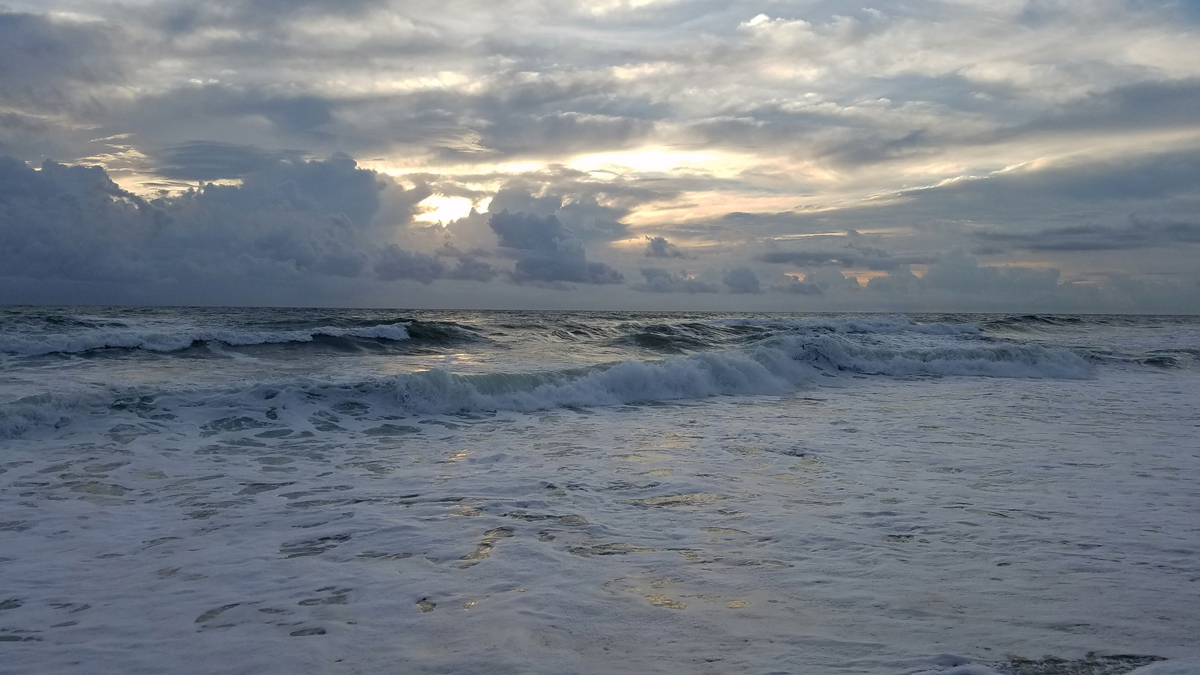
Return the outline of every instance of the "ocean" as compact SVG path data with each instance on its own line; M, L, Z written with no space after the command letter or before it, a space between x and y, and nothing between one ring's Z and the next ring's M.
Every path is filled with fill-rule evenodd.
M1115 674L1200 654L1200 316L871 315L62 307L0 308L0 673L774 673Z

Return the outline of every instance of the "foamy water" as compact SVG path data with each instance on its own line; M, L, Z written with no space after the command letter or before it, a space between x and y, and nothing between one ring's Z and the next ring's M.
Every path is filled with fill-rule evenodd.
M1193 665L1200 607L1200 376L1196 320L1173 318L956 316L773 316L244 310L90 310L9 309L0 332L0 641L13 672L323 672L946 673L1119 672Z

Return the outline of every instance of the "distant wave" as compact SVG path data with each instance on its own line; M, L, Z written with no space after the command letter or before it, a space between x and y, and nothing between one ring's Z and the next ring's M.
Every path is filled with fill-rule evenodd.
M915 333L935 335L974 335L982 332L982 327L977 323L918 323L904 315L820 316L794 318L728 319L711 322L717 325L734 326L758 326L796 330L808 330L850 334L880 334Z
M636 323L624 324L620 327L624 332L614 340L620 344L669 353L676 353L742 345L767 339L783 334L869 334L890 335L902 333L947 336L971 336L980 334L983 330L978 323L949 324L945 323L918 323L903 315L828 317L739 318L710 321L698 321L669 324L665 323L645 324Z
M208 342L237 346L311 342L318 337L376 339L399 341L411 339L407 322L357 327L339 327L329 326L281 331L245 331L195 328L195 329L155 330L151 328L101 328L42 337L14 336L0 339L0 352L23 356L34 356L58 353L75 354L105 349L123 349L159 352L172 352L187 349L197 344Z
M271 406L332 406L352 400L385 414L435 414L503 410L528 411L561 407L598 406L709 398L715 396L784 395L821 380L822 376L857 375L895 377L932 376L973 376L1029 378L1088 378L1094 367L1074 352L1031 345L980 343L974 345L917 349L888 349L858 345L833 335L805 337L787 336L748 349L703 353L654 361L622 361L578 369L532 373L497 373L459 376L439 369L341 384L294 380L220 392L178 392L140 395L138 406L149 412L161 407L257 409L269 400ZM0 406L0 435L15 435L32 426L59 425L71 409L95 407L95 395L69 397L35 397Z

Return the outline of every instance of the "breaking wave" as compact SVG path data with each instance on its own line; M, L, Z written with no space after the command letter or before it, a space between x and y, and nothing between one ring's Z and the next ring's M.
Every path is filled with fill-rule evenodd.
M329 407L354 401L382 414L447 414L498 410L527 411L564 407L582 407L702 399L717 396L785 395L828 378L844 375L898 377L972 376L1026 378L1088 378L1094 367L1073 351L1028 345L986 343L918 349L890 349L859 345L833 335L808 337L784 336L748 349L703 353L654 361L622 361L575 369L530 373L501 373L458 375L437 369L339 384L300 379L254 385L225 391L125 392L123 401L136 400L143 413L152 419L157 411L185 408L245 409ZM97 397L80 395L70 399L49 396L24 399L0 406L0 435L15 435L32 426L61 425L71 409L93 408ZM130 410L124 402L116 409L110 397L102 410Z

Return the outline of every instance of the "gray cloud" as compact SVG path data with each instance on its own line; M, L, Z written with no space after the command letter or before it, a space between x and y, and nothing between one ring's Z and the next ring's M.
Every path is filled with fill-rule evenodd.
M427 193L392 186L373 172L359 169L350 157L336 156L324 161L298 162L279 161L246 176L242 186L210 185L175 196L148 201L119 188L101 168L69 167L48 161L37 171L10 157L0 158L0 269L5 277L123 284L154 289L164 284L189 292L238 279L254 287L254 293L285 297L296 279L328 277L361 278L369 268L382 280L413 279L427 284L437 278L484 279L495 275L489 265L467 257L451 270L433 256L407 251L388 243L392 230L376 222L382 190L393 192L389 202L402 210L389 216L406 222ZM224 302L237 303L238 296L223 297Z
M595 284L610 284L623 282L623 276L616 270L604 263L588 261L582 242L553 215L540 216L523 212L512 213L504 210L489 217L489 226L498 236L502 247L512 249L517 255L514 277L518 282L573 282Z
M608 241L622 239L628 236L628 227L622 220L645 191L570 179L581 175L576 172L562 172L566 174L542 176L539 185L529 178L512 182L499 190L489 205L489 211L523 212L544 216L553 215L578 238L585 242Z
M661 236L650 237L646 236L647 245L645 251L646 257L671 258L683 258L687 257L686 253L670 242L665 238Z
M114 45L116 31L105 24L55 20L42 15L17 13L0 10L0 100L11 105L26 105L38 109L58 110L79 104L77 97L80 90L92 85L122 80L125 71Z
M401 249L394 245L389 245L380 252L379 258L373 269L380 279L387 281L393 281L399 279L409 279L418 281L427 285L433 281L444 276L446 272L445 265L434 257Z
M723 276L722 280L732 293L745 294L756 294L762 292L759 280L756 274L750 269L745 267L731 269Z
M790 276L783 282L779 284L773 284L770 288L771 291L776 292L789 293L803 295L819 295L823 294L826 288L819 284L809 280L806 275L806 279L802 281Z
M912 202L895 206L894 211L913 217L930 216L971 220L983 213L1003 222L1023 224L1071 213L1100 211L1109 214L1118 214L1123 221L1131 211L1160 211L1191 210L1200 198L1200 150L1186 149L1178 151L1067 164L1040 170L1015 170L977 179L958 181L945 185L900 193Z
M168 178L195 181L206 181L241 178L269 169L281 161L299 162L303 160L303 154L298 151L270 151L255 147L207 141L194 141L164 149L159 155L158 173Z
M1121 130L1133 127L1159 128L1177 126L1191 126L1200 115L1200 78L1187 78L1180 80L1135 82L1092 93L1082 100L1003 132L1007 136L1031 132L1097 130Z
M758 255L757 259L763 262L782 264L786 263L804 267L811 267L835 264L847 268L861 268L885 271L899 268L914 264L927 264L937 259L936 253L905 253L895 254L880 248L869 246L862 242L863 237L852 229L847 236L853 243L837 249L817 250L771 250Z
M825 300L963 297L985 308L995 294L1070 294L1083 303L1193 288L1200 187L1200 83L1194 13L1172 3L947 3L919 0L872 11L850 3L505 3L372 0L230 0L216 3L146 0L128 6L70 0L11 0L31 13L0 12L0 154L105 166L107 177L55 165L35 180L13 167L3 175L18 185L58 181L46 199L6 192L4 240L25 253L6 257L25 275L116 280L264 279L262 288L282 289L286 279L434 282L433 291L467 280L517 280L516 297L539 297L538 284L615 283L623 270L701 250L714 269L745 270L779 307L819 288ZM411 223L420 200L433 195L465 197L494 214L523 212L561 227L522 249L478 212L440 229ZM687 292L681 275L655 273L636 286ZM196 181L244 181L149 199L154 190ZM762 275L763 263L804 268L805 282ZM865 294L838 269L882 270ZM956 246L987 257L992 266L938 258ZM346 167L351 154L397 178ZM1046 292L1049 266L1071 281ZM645 248L613 245L652 233ZM860 237L828 236L850 230L877 233ZM745 275L729 289L755 289Z
M1036 269L1020 266L999 267L995 266L980 266L976 259L966 254L960 249L954 249L929 266L924 276L919 279L906 268L896 270L883 277L874 278L868 284L868 290L897 293L907 293L923 290L933 290L957 294L976 295L988 295L1007 298L1018 296L1030 297L1052 294L1060 290L1060 271L1056 269Z
M460 280L487 282L493 280L499 273L492 265L469 256L460 257L457 266L447 271L446 278Z
M658 268L644 268L639 270L645 279L645 283L633 285L633 289L646 292L669 293L716 293L720 290L716 285L696 279L690 278L685 271L675 275L666 269Z
M1200 244L1200 224L1187 222L1153 222L1132 218L1128 224L1117 227L1093 224L1043 230L1031 233L1018 233L991 231L976 233L976 237L996 245L1031 251L1080 251L1125 250L1139 248L1175 246L1181 244ZM1003 248L987 249L989 253L1004 253Z

